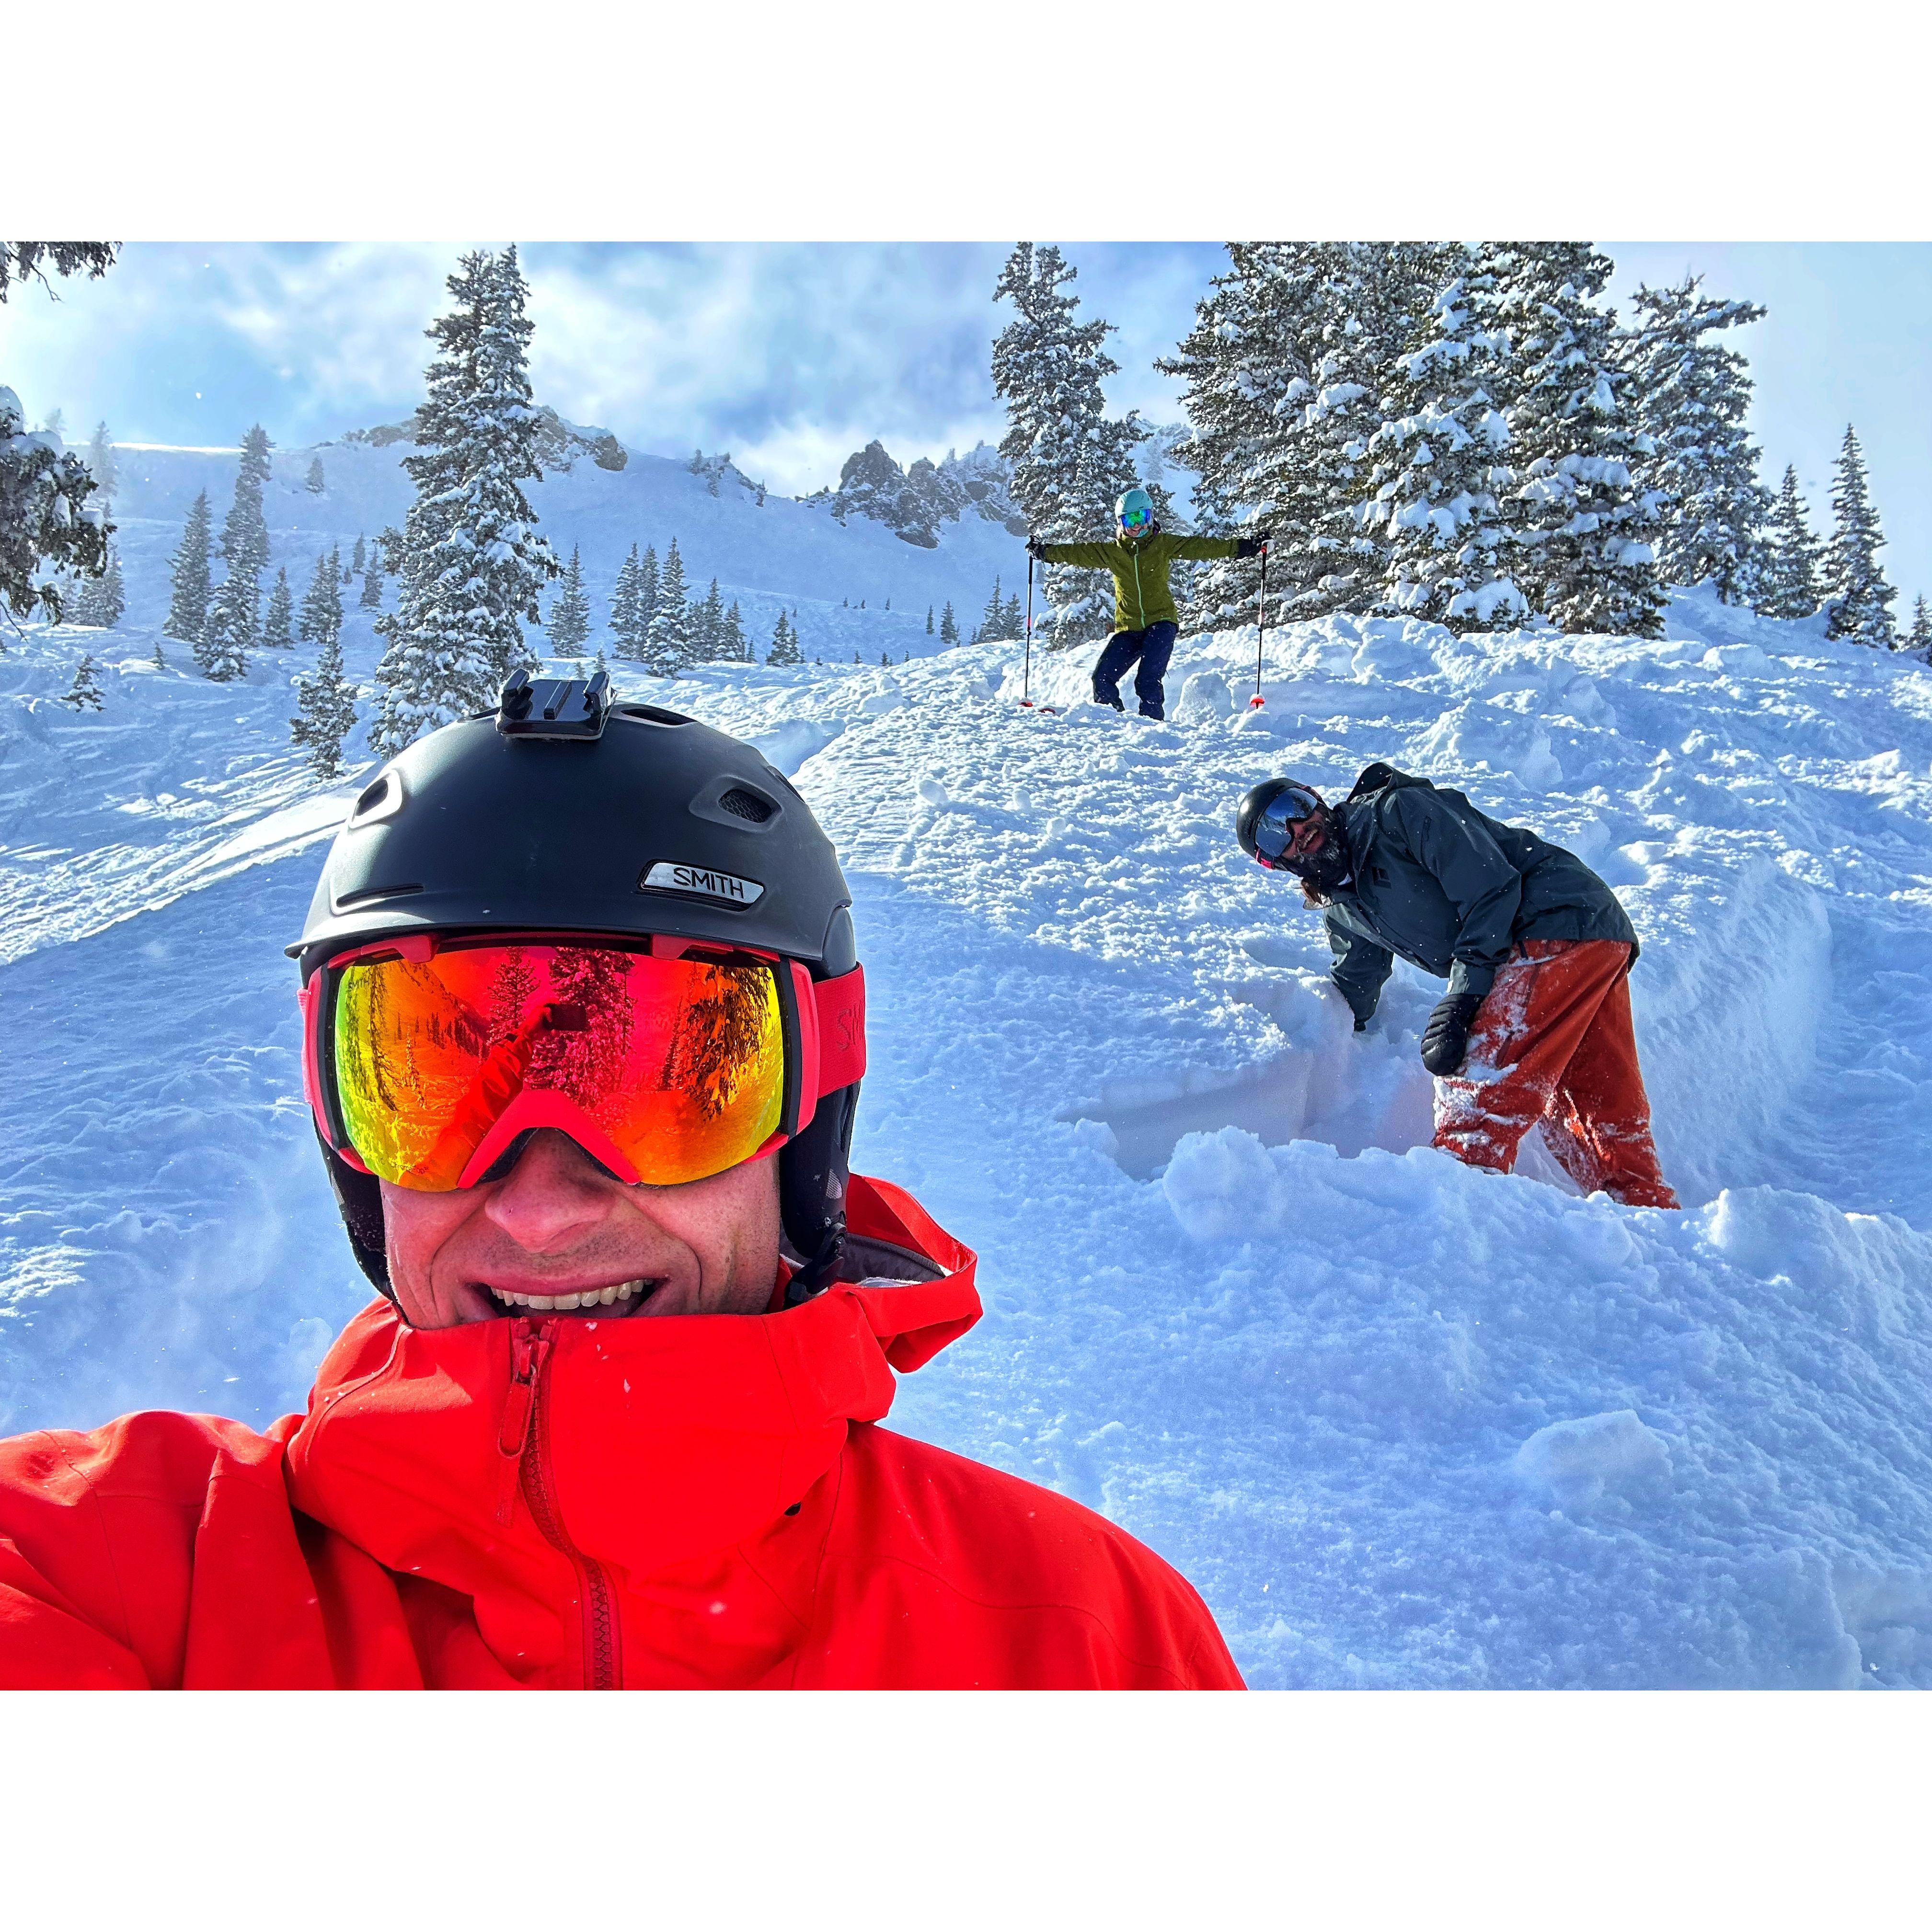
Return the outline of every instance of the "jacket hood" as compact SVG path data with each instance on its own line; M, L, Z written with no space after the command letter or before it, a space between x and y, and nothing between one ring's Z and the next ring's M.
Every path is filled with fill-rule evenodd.
M743 1541L798 1502L838 1460L851 1422L883 1418L896 1394L895 1373L916 1369L979 1318L974 1257L895 1187L854 1176L849 1201L854 1261L868 1280L838 1283L798 1307L760 1316L499 1318L436 1331L412 1329L386 1301L371 1304L352 1322L320 1368L308 1408L287 1444L288 1481L296 1508L346 1536L392 1570L426 1576L473 1598L493 1648L506 1658L530 1649L514 1626L533 1615L548 1624L568 1558L535 1520L520 1474L532 1420L559 1528L579 1552L634 1578ZM535 1401L512 1386L521 1371Z

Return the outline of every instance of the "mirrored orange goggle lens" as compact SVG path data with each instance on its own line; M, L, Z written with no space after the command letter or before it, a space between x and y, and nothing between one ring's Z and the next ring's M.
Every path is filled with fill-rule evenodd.
M422 962L380 958L340 969L333 1001L333 1064L343 1124L351 1144L371 1172L398 1185L430 1192L452 1189L494 1124L524 1093L564 1094L589 1116L649 1184L670 1186L710 1177L750 1158L779 1128L784 1080L782 1018L775 971L765 964L668 960L600 946L520 945L449 948Z

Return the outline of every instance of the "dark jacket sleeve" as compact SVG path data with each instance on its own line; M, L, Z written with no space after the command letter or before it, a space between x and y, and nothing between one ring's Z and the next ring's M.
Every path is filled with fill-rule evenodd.
M1463 815L1439 795L1419 787L1396 791L1388 806L1416 860L1433 876L1450 902L1456 921L1448 992L1486 996L1511 949L1513 930L1522 894L1522 876L1485 829Z
M1377 1010L1381 992L1392 969L1394 955L1388 950L1352 931L1330 912L1324 916L1328 938L1335 960L1330 975L1358 1020L1366 1022Z
M1232 538L1216 538L1202 536L1187 536L1174 538L1171 556L1190 560L1230 559L1239 554L1240 539Z
M1099 542L1069 542L1063 543L1042 543L1039 547L1039 554L1044 561L1094 568L1112 568L1116 561L1112 545Z

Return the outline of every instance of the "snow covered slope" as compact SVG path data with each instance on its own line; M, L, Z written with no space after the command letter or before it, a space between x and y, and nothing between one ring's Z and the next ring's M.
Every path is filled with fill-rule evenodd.
M853 514L842 525L824 506L758 494L725 473L716 493L685 463L632 452L622 472L607 471L581 455L568 472L552 471L530 492L542 532L564 561L580 544L596 639L607 639L609 599L619 568L633 542L664 554L675 538L694 597L717 576L725 602L737 599L754 645L763 655L780 610L796 608L804 656L850 662L857 650L868 664L937 650L938 638L926 634L926 612L952 601L964 635L974 631L997 577L1023 584L1027 562L1022 544L1000 524L974 512L942 526L936 549L910 544L872 518ZM286 563L298 603L317 552L339 542L346 562L356 537L402 524L412 490L400 463L409 446L344 442L275 452L264 504L276 566ZM234 490L236 452L123 446L116 448L120 479L113 513L133 609L165 612L168 564L196 491L207 490L218 533ZM322 460L326 488L317 494L304 486L311 456Z
M905 1182L982 1257L987 1319L902 1390L895 1422L1100 1507L1174 1561L1202 1589L1257 1685L1932 1685L1932 673L1689 597L1660 643L1532 635L1461 643L1432 626L1336 620L1270 634L1264 710L1245 712L1254 633L1184 640L1162 724L1083 705L1085 658L1034 660L1033 691L1063 710L1022 711L1016 646L878 668L714 668L648 694L754 739L794 778L837 840L853 885L874 1015L858 1163ZM0 1428L95 1422L133 1405L215 1408L260 1423L295 1402L328 1335L362 1300L299 1104L292 970L278 949L298 928L326 830L354 787L317 797L286 756L286 662L229 687L141 668L152 633L36 633L0 658ZM1571 844L1617 884L1646 941L1631 986L1666 1169L1686 1197L1682 1215L1582 1200L1536 1149L1510 1178L1467 1171L1431 1150L1418 1030L1439 986L1400 965L1371 1032L1352 1036L1314 916L1232 844L1233 800L1259 775L1289 769L1340 791L1375 758L1461 783L1484 808ZM55 704L85 641L112 659L99 718ZM346 635L351 676L368 676L374 646L362 615Z

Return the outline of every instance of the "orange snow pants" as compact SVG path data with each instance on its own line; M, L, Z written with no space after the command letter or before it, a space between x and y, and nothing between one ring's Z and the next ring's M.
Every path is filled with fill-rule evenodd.
M1660 1173L1635 1044L1627 976L1630 947L1618 941L1528 941L1520 944L1501 970L1475 1018L1462 1073L1436 1082L1434 1144L1473 1166L1510 1172L1522 1137L1540 1120L1549 1121L1545 1144L1586 1193L1601 1190L1624 1204L1676 1209L1680 1204Z

